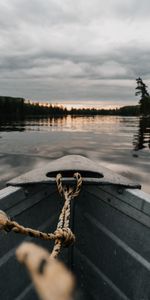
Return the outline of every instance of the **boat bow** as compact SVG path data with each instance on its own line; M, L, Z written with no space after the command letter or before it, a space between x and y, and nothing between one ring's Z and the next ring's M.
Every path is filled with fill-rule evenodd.
M74 182L73 174L76 172L80 173L85 184L102 185L116 185L121 187L130 188L142 188L139 184L128 179L118 174L117 174L102 166L97 162L95 162L85 157L78 155L68 155L50 162L46 167L42 168L35 169L31 171L9 181L6 185L18 186L29 185L27 184L47 183L54 184L56 181L56 174L61 173L63 177L63 181L70 183Z

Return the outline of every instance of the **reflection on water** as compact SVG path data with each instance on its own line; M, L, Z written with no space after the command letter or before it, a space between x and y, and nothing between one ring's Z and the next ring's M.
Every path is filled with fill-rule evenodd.
M42 131L46 129L47 127L47 131L51 126L54 127L61 127L63 122L65 122L65 118L64 117L61 117L57 118L42 118L18 120L1 120L0 123L0 131L6 131L4 132L15 131Z
M111 134L114 131L124 130L125 132L128 127L137 127L137 118L128 117L108 116L66 116L64 117L38 118L19 120L0 120L0 132L19 131L46 131L44 132L51 131L75 131L88 132L86 131L95 132L106 132Z
M50 117L48 118L38 118L18 120L0 120L0 131L6 131L4 132L15 131L51 131L59 129L65 126L67 120L68 123L68 118L66 117Z
M41 118L32 119L16 120L0 120L0 132L19 131L46 131L44 132L51 131L75 131L99 133L104 132L109 134L113 134L117 130L118 133L122 134L128 134L133 135L133 145L135 151L140 150L146 148L150 148L150 117L143 117L139 118L131 117L125 117L103 116L67 116L63 117ZM134 132L136 128L136 133Z
M100 120L98 116L66 116L62 117L56 117L42 118L38 118L19 120L1 120L0 123L0 131L6 131L4 132L15 131L46 131L44 132L51 131L90 131L97 130L97 126L99 123L108 123L106 124L116 123L116 119L109 117L101 117L101 119Z
M150 117L141 117L139 120L139 125L137 133L134 136L133 144L134 146L134 150L137 151L148 147L149 149L150 147Z
M145 191L150 191L149 179L150 165L149 155L150 137L150 122L148 118L129 117L109 116L68 116L57 118L41 118L10 121L0 120L0 187L4 186L5 182L10 179L37 167L42 166L51 160L67 155L74 154L79 154L87 157L131 179L136 180L143 185ZM135 151L140 150L137 154Z
M138 118L134 117L102 116L66 116L62 117L36 118L31 119L17 120L0 120L0 131L3 132L20 131L18 132L29 131L42 131L47 132L64 131L91 132L96 133L100 133L104 132L104 133L112 135L117 132L117 134L129 135L133 136L133 145L135 151L146 148L150 148L150 117L144 117Z
M102 133L102 132L113 135L112 134L117 132L118 134L129 135L133 136L133 146L134 146L133 150L137 151L146 148L150 148L150 117L143 117L139 118L133 117L97 116L66 116L62 117L36 118L31 119L17 120L0 120L0 131L2 132L17 131L21 132L26 131L42 131L46 132L51 131L72 131L85 132Z

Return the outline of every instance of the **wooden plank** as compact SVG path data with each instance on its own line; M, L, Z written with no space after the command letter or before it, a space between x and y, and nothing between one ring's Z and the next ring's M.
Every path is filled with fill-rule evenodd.
M30 196L30 195L23 201L22 201L18 203L14 206L6 210L6 211L10 217L15 217L21 213L21 212L26 211L26 210L42 201L43 201L43 199L48 197L50 202L51 198L56 194L54 194L54 190L49 188L50 187L45 187L45 189L43 188L37 192ZM46 197L44 196L47 195Z
M116 186L109 186L105 187L101 186L99 190L99 192L100 194L102 190L103 191L111 195L124 202L137 209L141 211L143 203L143 198L142 198L138 196L138 192L142 192L140 190L136 189L134 190L130 189L120 188ZM133 194L132 192L133 190ZM136 191L136 195L135 193ZM98 193L98 190L97 191Z
M96 205L96 211L93 206L89 206L88 197L84 197L80 206L76 205L75 212L75 228L74 228L76 236L76 248L98 269L101 274L105 274L101 278L107 277L113 285L115 285L127 298L136 300L147 299L150 292L149 282L150 278L150 255L146 254L146 249L149 249L150 242L146 240L150 230L144 230L143 226L139 224L141 226L139 234L140 237L143 230L142 240L137 240L141 248L141 253L138 253L139 249L139 246L134 249L132 246L136 243L134 239L138 239L134 230L136 226L135 221L130 219L131 222L124 228L126 222L128 223L129 216L123 219L125 220L121 222L121 213L118 211L116 215L114 213L115 209L110 207L110 211L106 210L102 210L100 214L101 205ZM87 290L92 284L92 276L89 277L90 269L85 269L84 260L82 263L83 269L82 273L88 278ZM75 256L77 252L74 252L74 260L75 258L74 266L75 270L77 269ZM104 290L101 295L101 299L106 299ZM117 215L120 215L120 219L117 220ZM143 245L145 240L148 245ZM126 239L123 237L126 233ZM100 281L97 281L97 286ZM111 217L111 224L109 220ZM105 216L105 222L103 221ZM77 270L77 272L81 272Z
M90 194L92 194L102 201L106 202L109 205L115 208L123 213L128 216L129 216L142 224L143 224L149 228L150 228L150 216L144 212L143 211L143 200L142 199L137 197L137 202L139 201L139 203L137 203L134 206L135 200L133 202L133 193L131 198L129 197L120 197L119 192L118 194L114 192L113 193L107 192L107 189L103 190L105 189L95 188L95 187L91 189L89 187L85 189L87 191L87 195ZM128 190L127 192L128 196L130 194Z
M144 204L148 205L149 207L150 203L150 194L148 194L146 193L141 190L137 189L128 189L115 187L116 186L110 187L112 186L102 187L101 185L100 189L104 190L104 191L109 193L116 197L122 201L123 201L140 210L144 212L146 212L146 210L142 208L144 208Z
M3 210L7 210L9 208L22 200L24 200L26 197L25 193L23 189L19 187L13 187L9 186L11 187L7 187L1 190L0 191L0 209Z
M94 300L98 299L109 300L107 299L116 300L129 300L129 299L110 279L110 278L105 275L97 266L98 265L93 263L89 260L87 256L82 253L81 253L79 249L75 247L74 254L74 271L76 275L78 278L79 285L84 293L85 293L85 299ZM80 270L79 271L77 267L75 266L79 266Z
M149 262L138 253L137 251L133 250L133 248L129 247L127 243L126 243L121 239L117 237L118 236L111 232L113 231L108 230L108 228L102 224L90 215L87 213L86 212L85 216L89 223L97 229L101 231L102 232L119 247L123 249L123 251L127 252L128 254L146 269L148 270L146 271L150 271L150 262ZM116 256L116 253L115 254Z
M93 217L95 218L106 227L110 231L119 237L123 241L127 244L134 250L147 260L150 261L150 253L149 248L150 250L149 228L146 226L126 215L120 211L115 209L115 207L108 205L110 204L100 200L93 195L87 196L87 194L84 194L80 202L76 202L75 209L74 228L77 240L81 241L81 243L86 243L87 235L84 223L86 219L86 213L88 213ZM94 239L97 239L96 235Z
M55 192L56 192L56 187L51 187L53 186L38 184L40 185L32 185L23 188L19 187L10 186L0 190L0 209L5 211L9 210L14 207L18 205L21 202L25 202L30 196L30 201L32 196L34 197L35 194L45 193L45 196L49 194L49 195Z

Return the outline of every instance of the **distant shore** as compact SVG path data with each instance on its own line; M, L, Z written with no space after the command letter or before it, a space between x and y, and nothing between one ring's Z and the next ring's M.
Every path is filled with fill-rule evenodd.
M3 118L16 118L39 117L58 117L70 115L79 116L91 116L98 115L131 116L139 116L140 112L139 105L124 106L119 108L111 109L99 109L92 107L94 108L79 108L77 109L72 107L70 111L66 107L52 104L52 103L43 104L36 102L34 103L29 100L28 101L23 98L19 98L4 96L0 96L0 117Z

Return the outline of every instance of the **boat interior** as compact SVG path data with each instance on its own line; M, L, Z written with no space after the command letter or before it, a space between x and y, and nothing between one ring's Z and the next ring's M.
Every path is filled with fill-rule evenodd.
M121 180L116 184L109 183L100 185L94 182L88 185L89 176L83 183L80 195L71 202L71 215L70 226L75 235L76 239L75 243L68 248L64 248L59 257L75 275L76 281L76 291L73 299L99 300L122 300L126 299L139 300L146 300L150 299L150 196L138 189L136 183L134 188L120 184ZM22 225L40 230L46 232L52 232L55 230L60 212L63 205L63 201L58 192L56 184L47 181L40 183L27 182L27 175L25 184L18 184L22 179L16 179L0 192L0 209L6 212L10 217L14 219ZM54 242L43 241L11 232L7 234L1 231L0 236L0 287L1 299L10 300L14 299L19 300L33 300L38 298L26 269L18 263L15 254L16 248L24 241L31 241L51 251ZM62 173L66 176L70 176L70 173ZM73 184L72 177L68 184ZM106 177L103 171L104 177L99 178L102 179Z

